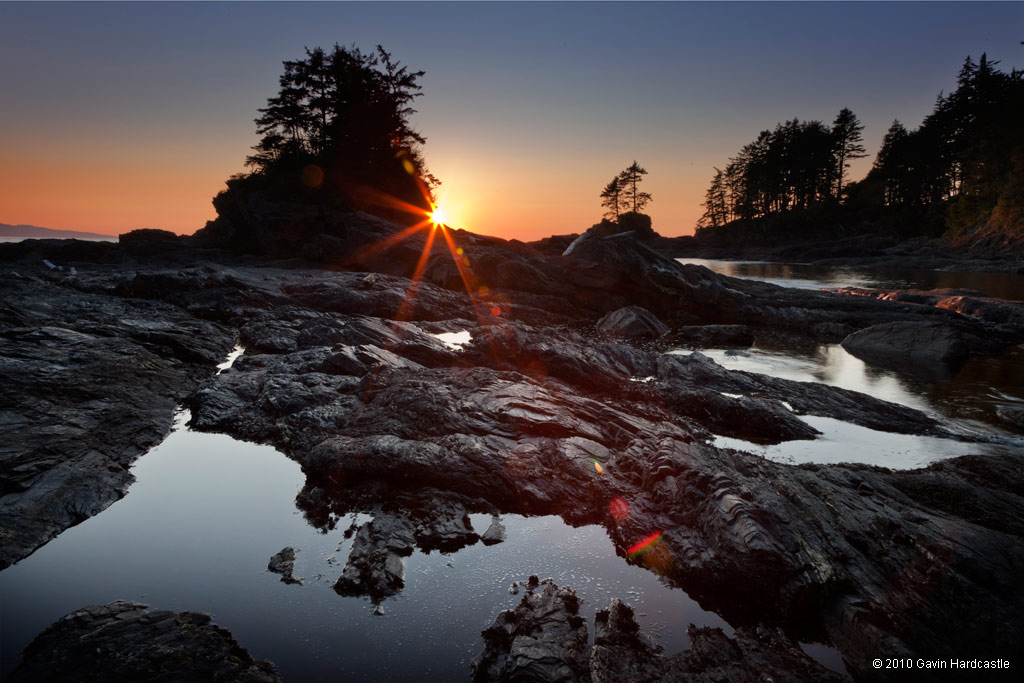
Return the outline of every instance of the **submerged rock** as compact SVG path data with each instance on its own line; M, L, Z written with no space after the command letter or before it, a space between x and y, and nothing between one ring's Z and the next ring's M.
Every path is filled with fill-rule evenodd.
M6 679L12 683L92 681L100 682L145 681L163 682L180 681L237 681L247 683L273 683L280 680L270 662L253 660L227 630L211 623L210 615L192 612L151 611L141 603L117 601L105 605L84 607L63 617L38 635L25 650L23 663Z
M302 579L293 576L294 565L296 550L291 547L286 547L269 559L268 570L281 575L281 581L288 584L302 584Z

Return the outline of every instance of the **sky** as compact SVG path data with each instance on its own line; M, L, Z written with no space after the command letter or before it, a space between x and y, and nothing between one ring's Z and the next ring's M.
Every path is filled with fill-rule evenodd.
M868 158L854 162L852 179L864 176L893 118L915 128L931 110L940 91L950 92L966 55L1001 60L1000 68L1024 67L1024 3L687 3L462 3L0 3L0 222L115 234L148 227L190 234L216 216L210 201L231 175L246 171L244 160L257 140L253 118L277 89L282 60L301 58L305 46L357 45L368 51L380 43L405 65L426 72L411 124L428 139L422 151L430 169L443 183L437 195L454 227L523 240L582 231L601 219L600 190L635 159L649 172L644 182L654 229L665 235L692 234L711 175L764 129L791 118L831 122L842 107L850 107L863 123Z

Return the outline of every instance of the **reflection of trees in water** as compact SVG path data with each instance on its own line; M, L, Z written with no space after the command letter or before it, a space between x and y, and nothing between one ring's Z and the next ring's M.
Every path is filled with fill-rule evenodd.
M1009 425L995 413L1001 405L1024 403L1024 352L1017 347L1004 355L971 358L961 367L927 376L878 367L864 362L848 353L840 345L793 345L782 338L759 343L759 347L736 357L713 355L717 361L731 368L803 381L813 381L861 392L883 400L939 414L952 419L979 420L993 427L1004 428Z
M913 270L893 268L860 268L777 263L750 263L719 261L696 261L716 272L733 277L778 280L800 280L819 287L843 287L848 286L887 289L971 289L993 297L1024 301L1024 277L1014 273L936 271L932 270Z

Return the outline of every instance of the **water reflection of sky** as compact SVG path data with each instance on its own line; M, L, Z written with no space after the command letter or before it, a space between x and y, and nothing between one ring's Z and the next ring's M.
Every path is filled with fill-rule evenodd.
M716 437L716 445L752 452L787 464L856 462L900 469L923 467L938 460L967 454L1020 452L1024 447L1024 440L996 426L995 410L1002 404L1024 404L1024 365L1017 350L1005 356L973 359L951 380L926 382L869 365L834 344L807 349L752 348L747 350L708 349L700 351L727 369L752 372L803 382L815 382L861 392L877 398L924 411L955 423L964 429L983 434L997 434L1011 441L1008 445L981 444L942 439L886 433L827 418L805 416L801 418L823 433L815 440L793 441L766 447L729 437ZM993 388L990 383L994 377L1002 378L1003 390ZM990 368L994 364L1006 365L1002 371ZM690 350L682 350L675 353L688 354Z
M811 351L787 351L775 349L754 348L747 350L730 350L712 349L700 351L728 369L754 372L797 381L816 382L862 392L880 399L922 410L931 410L935 407L923 396L908 386L908 380L895 374L869 365L847 352L838 344L818 346Z
M502 610L513 607L522 597L509 595L509 584L535 574L574 588L583 600L582 612L593 635L592 614L617 596L636 608L641 625L672 653L688 647L687 624L729 626L716 615L704 611L681 590L667 588L654 573L619 558L602 527L571 528L558 518L506 516L507 541L491 547L476 544L451 555L415 553L407 559L406 588L396 599L384 601L384 616L375 616L367 599L339 597L332 589L352 545L339 530L323 535L306 523L293 502L305 479L298 464L271 448L237 441L227 436L179 430L135 463L136 482L127 495L104 512L68 530L24 560L0 573L0 641L4 675L15 664L23 647L46 626L74 608L121 599L141 601L156 609L207 611L256 657L274 661L287 681L469 680L469 662L483 648L480 633ZM304 578L304 586L287 586L265 570L270 556L288 545L298 548L295 575ZM474 527L481 533L491 521L488 515L472 515Z

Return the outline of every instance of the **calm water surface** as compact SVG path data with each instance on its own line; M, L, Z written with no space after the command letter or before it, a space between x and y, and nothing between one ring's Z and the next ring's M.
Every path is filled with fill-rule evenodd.
M624 562L601 527L571 528L556 517L505 516L507 541L489 548L479 543L452 554L416 552L407 559L406 588L397 598L383 602L384 616L376 616L368 599L339 597L332 589L352 545L339 530L323 535L308 525L293 503L305 479L298 465L272 448L240 442L225 435L191 432L179 426L162 444L138 460L132 470L137 478L126 497L100 514L67 531L23 561L0 573L0 636L4 673L10 671L31 639L60 616L78 607L121 599L141 601L157 609L207 611L256 657L273 661L287 681L469 680L469 661L483 649L480 633L502 610L513 607L522 597L508 594L510 585L536 574L576 589L592 636L592 615L617 596L636 608L639 622L671 653L689 646L686 628L689 622L732 630L719 616L702 610L685 592L665 586L654 572ZM295 575L305 578L302 586L287 586L265 568L271 555L289 544L298 550ZM818 646L814 654L841 667L834 651ZM481 534L491 521L488 515L472 515L473 525Z
M949 288L972 289L994 297L1024 301L1024 275L1008 273L955 272L885 268L881 269L742 261L732 261L679 258L680 263L701 265L721 274L741 278L765 281L782 286L809 289L851 287L891 289L934 289Z
M872 396L924 411L957 428L993 436L998 443L980 444L879 432L829 418L802 417L823 434L813 441L797 441L766 447L722 436L715 443L759 454L786 463L816 462L821 463L862 462L900 469L921 467L937 460L970 453L1004 453L1024 451L1023 428L1014 430L998 417L999 407L1024 405L1024 349L1013 347L1004 355L973 358L952 377L929 379L870 366L845 351L840 345L834 344L802 347L758 345L746 350L709 349L700 351L728 369L754 372L798 381L817 382L862 392ZM1024 293L1024 276L1000 273L963 273L928 271L867 271L848 268L787 264L678 259L682 262L703 265L725 275L768 281L784 286L812 289L849 286L886 288L893 287L929 289L941 287L977 289L994 295L1020 299Z

